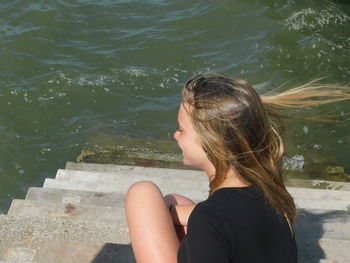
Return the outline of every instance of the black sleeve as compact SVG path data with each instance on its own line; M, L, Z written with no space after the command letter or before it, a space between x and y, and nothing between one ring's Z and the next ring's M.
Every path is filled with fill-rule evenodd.
M210 206L202 204L198 204L192 212L188 223L187 242L186 251L188 263L223 263L230 262L232 250L232 240L229 239L230 235L227 231L226 224L220 215Z

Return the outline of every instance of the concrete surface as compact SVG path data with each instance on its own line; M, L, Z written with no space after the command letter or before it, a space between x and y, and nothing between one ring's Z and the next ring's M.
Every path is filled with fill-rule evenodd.
M122 171L129 171L134 174L142 174L146 178L149 176L153 176L154 172L158 173L158 171L165 175L174 175L182 179L185 179L189 177L205 176L205 174L201 171L182 170L176 169L157 168L149 167L131 166L123 165L105 164L85 163L81 163L67 162L65 169L70 170L90 171L95 172L112 173L116 173ZM350 191L350 182L342 182L322 180L313 180L303 179L287 178L285 181L286 186L307 188L326 189L341 190Z
M129 169L127 172L110 173L92 172L86 171L64 170L58 170L55 180L60 180L84 181L89 182L101 182L119 184L129 186L134 183L139 181L146 180L151 180L158 185L160 188L175 185L180 188L192 190L194 186L195 189L208 190L208 180L206 176L201 173L197 175L185 176L177 177L175 172L166 174L161 171L153 171L153 176L146 176L142 174L131 174Z
M84 191L64 189L48 188L34 187L30 187L25 198L27 200L31 200L44 201L56 203L71 204L93 205L102 206L119 206L119 207L124 205L124 194L120 193L113 192L109 193L102 192Z
M51 219L39 217L8 216L4 217L0 217L0 259L14 263L34 262L38 263L93 262L134 262L128 234L127 234L125 225L111 224L104 224L99 221L83 221L64 219Z
M14 200L7 215L0 215L0 262L13 263L79 263L83 262L106 263L112 262L135 263L133 256L124 215L124 196L131 183L142 180L150 180L157 183L164 194L174 192L188 196L198 202L207 198L209 188L205 174L197 171L128 166L67 163L67 168L72 170L58 170L56 179L46 178L43 188L33 187L29 189L25 200ZM350 213L347 209L350 203L350 187L345 183L310 180L289 181L288 191L292 194L299 208L295 226L298 247L299 263L350 263ZM334 190L304 188L309 186L330 188ZM303 186L302 188L290 186Z
M93 191L110 193L112 192L123 193L125 194L130 185L121 183L109 183L97 181L93 182L80 181L64 180L57 180L49 178L46 178L43 187L45 188L68 189L72 190ZM175 192L180 194L184 194L188 193L188 197L194 200L204 200L208 195L208 191L204 191L197 188L192 188L196 190L190 191L187 189L181 189L176 185L172 185L168 188L164 187L160 187L163 194L166 194Z
M131 241L126 230L126 225L120 222L114 222L114 224L108 224L100 222L97 216L94 221L73 220L69 219L53 218L26 216L12 216L9 215L0 217L0 235L1 237L0 244L3 244L7 240L17 240L47 239L47 240L62 239L69 241L84 241L127 244Z
M98 218L99 222L106 224L108 223L112 224L114 223L125 222L124 212L123 207L111 206L98 206L75 204L67 203L69 204L61 204L49 202L42 201L28 200L13 200L10 208L7 214L11 216L16 215L21 216L50 218L65 219L77 220L92 221Z
M60 170L57 172L56 179L46 179L43 187L66 189L74 189L94 191L126 193L129 186L136 182L144 180L146 176L139 173L143 172L146 174L151 172L152 176L148 175L147 179L152 181L158 185L161 190L165 193L175 192L180 190L182 194L196 200L204 200L208 194L208 181L206 177L203 177L203 173L196 172L171 169L141 168L137 167L133 169L128 166L126 167L115 169L115 173L112 173L111 166L108 172L104 173L100 171L96 172L69 170ZM350 207L350 191L333 190L325 189L313 189L307 188L287 187L287 189L295 199L297 206L301 208L331 209L338 210L348 210ZM184 179L176 177L177 173L181 175ZM136 174L132 174L131 171L138 171Z

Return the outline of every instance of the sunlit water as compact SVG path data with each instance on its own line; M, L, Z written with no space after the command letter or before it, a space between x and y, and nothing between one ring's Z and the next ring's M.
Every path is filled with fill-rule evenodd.
M104 0L94 1L82 0L78 1L36 1L0 1L0 157L0 212L6 212L13 198L23 198L29 187L42 185L45 177L54 177L56 170L64 167L65 161L74 161L84 145L94 138L126 136L141 139L172 140L172 134L177 125L176 117L180 96L179 92L184 82L195 73L206 71L219 72L246 79L253 84L265 83L257 90L262 93L274 89L287 82L285 89L316 78L326 77L322 82L348 83L350 68L350 5L345 1L299 0L199 1L163 1L159 0L131 1ZM349 123L312 123L305 121L291 121L288 126L288 144L290 153L305 156L323 151L332 162L350 169L349 158L350 142ZM304 112L290 112L291 115L306 116L329 112L343 116L350 111L350 103L339 103L334 105Z

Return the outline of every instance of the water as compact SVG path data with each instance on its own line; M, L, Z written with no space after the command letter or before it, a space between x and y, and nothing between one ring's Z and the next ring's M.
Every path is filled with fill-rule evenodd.
M179 92L185 80L197 72L212 71L229 74L246 79L251 83L265 83L258 92L264 92L288 82L286 88L320 77L326 77L323 82L349 83L350 23L350 5L345 1L300 0L198 1L172 1L150 0L141 1L79 0L34 1L18 0L9 1L1 0L0 5L0 186L0 212L6 213L12 199L23 197L30 186L42 186L45 177L53 177L58 168L63 168L66 161L74 161L84 144L98 137L118 138L124 136L141 139L172 140L172 133L176 127L176 116L180 97ZM349 123L312 123L305 121L292 121L288 130L288 145L291 155L309 156L321 151L332 157L331 161L350 170L349 157L350 146ZM350 103L339 103L332 106L305 112L290 112L302 116L330 112L336 114L350 112Z

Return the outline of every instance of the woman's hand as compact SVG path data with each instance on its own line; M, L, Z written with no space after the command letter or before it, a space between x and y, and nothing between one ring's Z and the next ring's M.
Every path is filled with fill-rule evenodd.
M173 221L175 225L180 225L186 227L187 227L188 221L188 219L191 213L195 206L195 204L192 204L188 205L172 205L171 211L170 211Z
M187 227L188 219L195 205L191 204L193 205L172 205L171 208L170 212L174 225L177 236L180 242L187 233Z
M166 203L168 207L172 207L170 212L174 225L179 241L181 241L184 236L187 232L187 227L188 219L192 211L196 204L191 200L183 196L176 194L169 194L164 197Z

